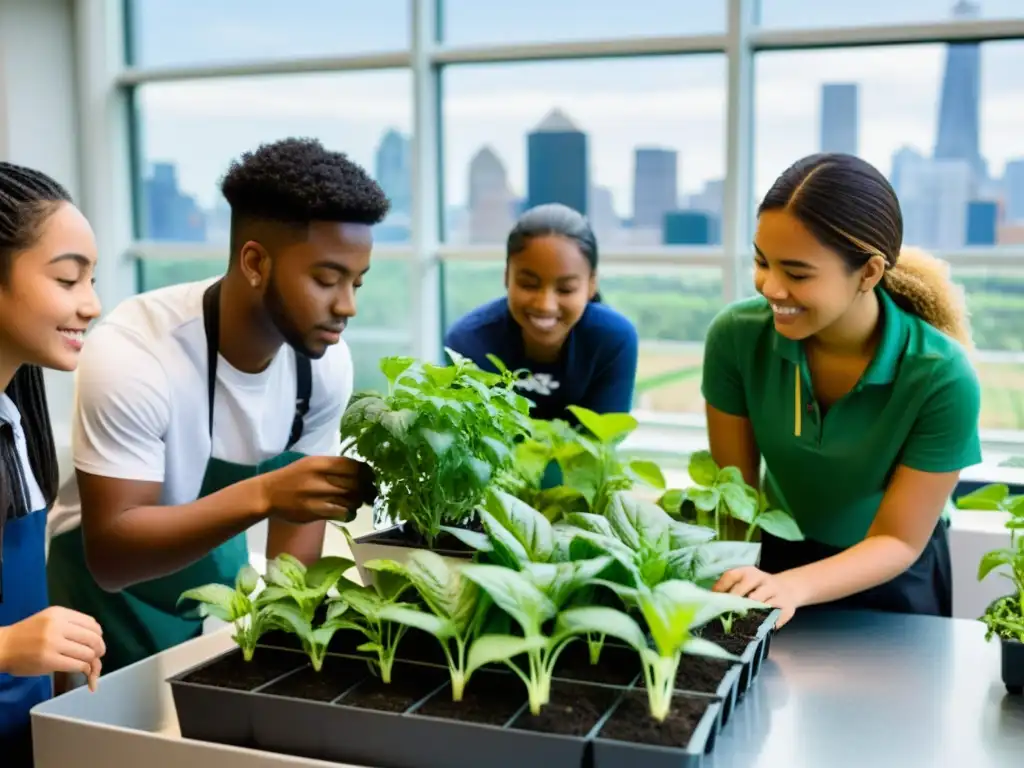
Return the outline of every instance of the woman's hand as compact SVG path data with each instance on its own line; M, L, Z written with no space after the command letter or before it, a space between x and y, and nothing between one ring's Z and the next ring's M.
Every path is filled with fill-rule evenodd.
M781 609L781 613L775 628L782 628L793 616L797 608L802 605L801 593L791 574L785 572L778 574L769 574L751 565L726 571L713 587L713 591L726 593L748 598Z
M87 677L90 690L95 690L101 667L101 659L106 650L100 626L92 617L61 607L54 606L41 611L18 623L0 628L0 670L14 676L30 677L59 672L80 672Z

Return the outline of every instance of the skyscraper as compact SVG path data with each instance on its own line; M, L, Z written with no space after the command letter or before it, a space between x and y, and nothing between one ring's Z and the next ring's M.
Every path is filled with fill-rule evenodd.
M504 242L514 222L514 198L508 184L506 168L492 148L484 146L474 155L469 164L469 240L473 243L485 243Z
M980 152L979 132L980 112L980 44L976 42L948 44L940 98L937 136L933 157L938 160L966 160L972 168L975 184L982 182L987 176L986 166ZM979 14L979 6L970 0L959 0L952 13L958 19L976 18Z
M555 202L564 204L584 214L588 210L589 164L587 135L577 128L562 110L556 108L549 113L527 137L527 203L528 207Z
M859 86L855 83L825 83L821 89L820 118L820 148L822 152L837 152L857 155L859 150Z
M411 212L411 167L409 138L395 129L388 129L383 136L377 150L375 160L375 178L391 201L390 216L401 215L408 216Z
M634 178L633 229L654 229L660 232L663 228L665 214L676 209L678 205L678 158L676 150L638 147L635 151Z

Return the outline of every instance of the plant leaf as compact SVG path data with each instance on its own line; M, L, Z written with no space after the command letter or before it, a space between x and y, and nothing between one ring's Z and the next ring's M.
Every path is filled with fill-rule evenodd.
M657 503L668 513L674 516L679 514L685 497L683 489L671 489L662 494L659 498Z
M714 461L709 451L703 450L692 453L689 463L689 473L692 480L697 484L707 488L711 487L715 484L718 474L719 469L717 465Z
M565 632L575 634L591 633L612 635L640 651L649 647L647 638L635 620L626 614L613 608L600 606L588 606L577 608L570 608L560 613L557 620L559 633Z
M570 513L563 518L563 523L577 528L586 531L609 537L616 537L609 520L605 516L589 513Z
M510 533L518 541L526 555L527 560L535 562L547 562L551 557L554 547L554 542L551 524L542 514L518 498L501 490L496 490L488 497L487 510L497 523Z
M415 422L417 418L417 413L409 409L401 409L396 411L390 410L384 413L380 418L380 422L392 437L398 440L405 440L411 427Z
M420 432L425 440L431 448L434 454L439 458L443 457L453 445L455 441L454 437L451 433L445 432L439 432L429 429L421 429Z
M631 460L628 465L630 470L636 478L650 486L659 489L664 489L666 484L664 476L660 467L657 463L647 460Z
M600 414L583 407L572 405L567 408L586 429L590 432L602 443L608 445L616 444L637 428L638 423L634 416L627 413L610 413Z
M324 556L308 567L305 576L306 586L323 594L333 587L343 575L347 571L355 565L354 561L346 558L335 556Z
M745 485L729 483L719 485L718 489L721 499L725 504L731 516L749 525L753 520L757 512L757 501L747 493Z
M253 592L257 589L260 579L259 574L251 564L247 563L241 567L236 576L235 587L237 591L247 596L251 596Z
M683 642L682 653L688 654L721 659L729 661L737 661L739 657L727 651L723 648L715 643L699 637L690 637Z
M959 497L956 503L957 508L972 510L997 510L1002 508L1002 504L1009 494L1009 487L1005 484L997 483L983 486L970 493Z
M731 484L743 487L745 483L742 473L738 467L732 466L727 466L720 469L717 474L715 482L716 485L726 485Z
M179 605L186 600L193 600L211 608L216 608L226 615L232 617L222 620L233 621L238 617L233 616L237 591L226 585L218 583L211 583L182 592L178 600Z
M393 622L422 630L442 640L455 636L457 632L454 622L449 619L443 618L437 615L398 605L388 605L381 608L378 615L381 620Z
M462 576L471 580L487 593L497 606L519 623L526 635L540 634L541 625L557 613L557 608L553 602L525 576L508 568L494 565L473 564L462 567Z
M269 584L289 589L301 589L305 587L305 566L295 557L287 553L282 553L268 562L265 580Z
M611 557L605 556L586 560L558 563L532 563L526 564L523 571L544 594L548 596L557 608L564 606L575 592L599 576L614 561Z
M670 528L673 520L664 510L655 504L620 491L613 494L606 512L606 516L617 537L632 550L639 551L644 548L660 552L668 552L671 539Z
M257 606L262 606L281 601L294 601L291 591L287 588L281 587L274 585L266 586L256 597L255 602Z
M493 546L488 536L484 533L455 526L441 526L440 530L448 533L475 551L489 552L493 551Z
M773 509L758 515L755 519L755 524L763 530L776 537L789 541L802 541L804 537L797 523L791 516L781 509Z
M307 641L311 639L313 629L309 621L296 606L282 602L277 602L266 606L263 610L268 623L285 631L290 632Z
M1007 549L998 549L986 553L980 560L977 579L980 581L984 579L995 569L999 567L1012 564L1016 558L1016 554L1013 550Z
M691 580L698 583L706 581L716 581L723 573L734 568L757 565L761 545L755 543L724 541L710 541L697 548Z
M720 500L720 496L719 489L715 487L704 488L698 487L691 487L686 489L686 497L699 511L706 512L713 512L718 505Z
M670 548L673 550L705 543L715 538L716 534L712 528L673 520L670 526Z
M412 357L402 356L383 357L380 362L380 370L392 385L399 379L399 377L413 365L415 361Z
M520 655L531 651L540 650L547 646L548 642L547 638L541 636L523 637L492 634L481 636L474 641L468 650L466 665L466 675L468 676L481 667L496 662L508 661Z

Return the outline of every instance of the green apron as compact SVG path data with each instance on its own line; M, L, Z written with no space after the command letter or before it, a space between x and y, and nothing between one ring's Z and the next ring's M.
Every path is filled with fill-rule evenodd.
M238 570L249 561L247 534L243 532L223 543L199 560L172 574L128 587L116 593L106 592L95 583L86 564L82 531L80 527L53 538L50 546L48 576L51 604L64 606L93 616L102 625L107 651L103 661L104 672L113 671L199 636L202 632L204 619L197 614L194 606L177 605L180 595L186 590L209 583L221 583L233 587ZM198 497L204 497L246 479L278 469L304 456L289 449L301 438L304 416L308 410L311 391L311 364L308 357L297 353L297 392L295 416L288 442L283 452L254 466L237 464L211 457L207 464ZM212 444L213 409L219 334L219 281L204 294L204 323L207 337L209 424Z

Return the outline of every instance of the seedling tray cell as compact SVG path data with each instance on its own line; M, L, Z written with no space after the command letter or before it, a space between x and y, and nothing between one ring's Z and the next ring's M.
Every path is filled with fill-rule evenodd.
M713 751L716 735L716 724L719 720L721 703L711 698L681 693L674 694L670 713L663 724L654 723L649 714L646 692L636 689L626 693L598 730L592 742L593 768L700 768L704 755Z
M220 743L233 746L254 747L251 706L255 699L251 692L308 665L308 658L300 653L279 649L257 649L260 659L258 664L245 661L239 648L235 648L192 667L169 679L182 735L187 738Z
M742 669L737 692L738 697L742 697L753 683L767 654L769 640L781 611L776 608L767 613L763 611L752 612L734 623L731 634L725 634L720 623L716 621L711 622L702 629L701 636L718 644L739 657Z

